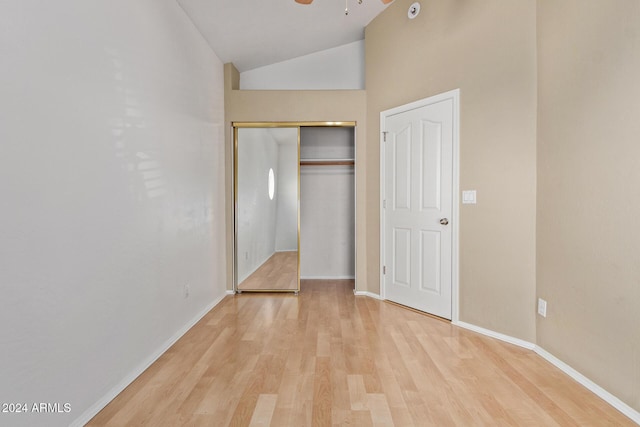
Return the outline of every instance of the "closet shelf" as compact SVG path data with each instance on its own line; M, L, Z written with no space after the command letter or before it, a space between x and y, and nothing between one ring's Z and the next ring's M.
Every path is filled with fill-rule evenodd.
M300 159L300 165L303 166L354 166L355 164L354 159Z

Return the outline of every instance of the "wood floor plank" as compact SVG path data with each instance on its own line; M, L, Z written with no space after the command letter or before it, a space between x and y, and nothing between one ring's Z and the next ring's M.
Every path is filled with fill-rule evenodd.
M271 423L276 404L278 397L276 394L261 394L258 398L256 406L249 424L249 427L268 427Z
M385 394L368 394L367 397L368 406L372 419L374 427L381 427L392 426L394 425L392 416Z
M454 326L449 323L391 304L353 294L353 281L326 281L303 281L299 296L284 294L242 294L226 298L87 424L90 426L231 426L270 425L275 427L338 426L634 426L633 422L534 353Z
M351 410L357 411L366 410L368 409L367 402L367 395L364 383L363 377L360 375L349 375L347 379L348 383L350 406Z
M316 373L314 379L313 408L312 420L314 426L332 426L331 413L332 408L331 377L331 359L327 357L317 358L316 365Z

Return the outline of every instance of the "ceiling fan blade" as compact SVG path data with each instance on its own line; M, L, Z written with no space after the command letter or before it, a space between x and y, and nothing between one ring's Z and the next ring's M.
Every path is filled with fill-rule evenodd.
M314 1L312 0L296 0L294 1L300 4L307 5L312 3Z

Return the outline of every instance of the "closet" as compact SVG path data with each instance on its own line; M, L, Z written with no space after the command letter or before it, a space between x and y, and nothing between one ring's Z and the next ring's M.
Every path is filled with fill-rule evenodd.
M243 123L234 122L234 283L236 292L299 292L301 280L355 280L355 122L312 123L278 122Z
M300 279L355 279L355 127L301 127L300 132Z

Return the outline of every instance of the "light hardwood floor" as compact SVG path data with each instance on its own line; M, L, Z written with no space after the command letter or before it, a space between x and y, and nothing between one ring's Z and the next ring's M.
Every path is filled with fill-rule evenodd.
M636 425L600 399L532 352L453 326L449 323L367 297L354 296L352 281L303 281L300 296L284 294L245 294L227 297L87 425L92 426L331 426L629 426Z
M286 251L284 252L276 252L253 273L237 286L239 290L297 290L298 251Z

